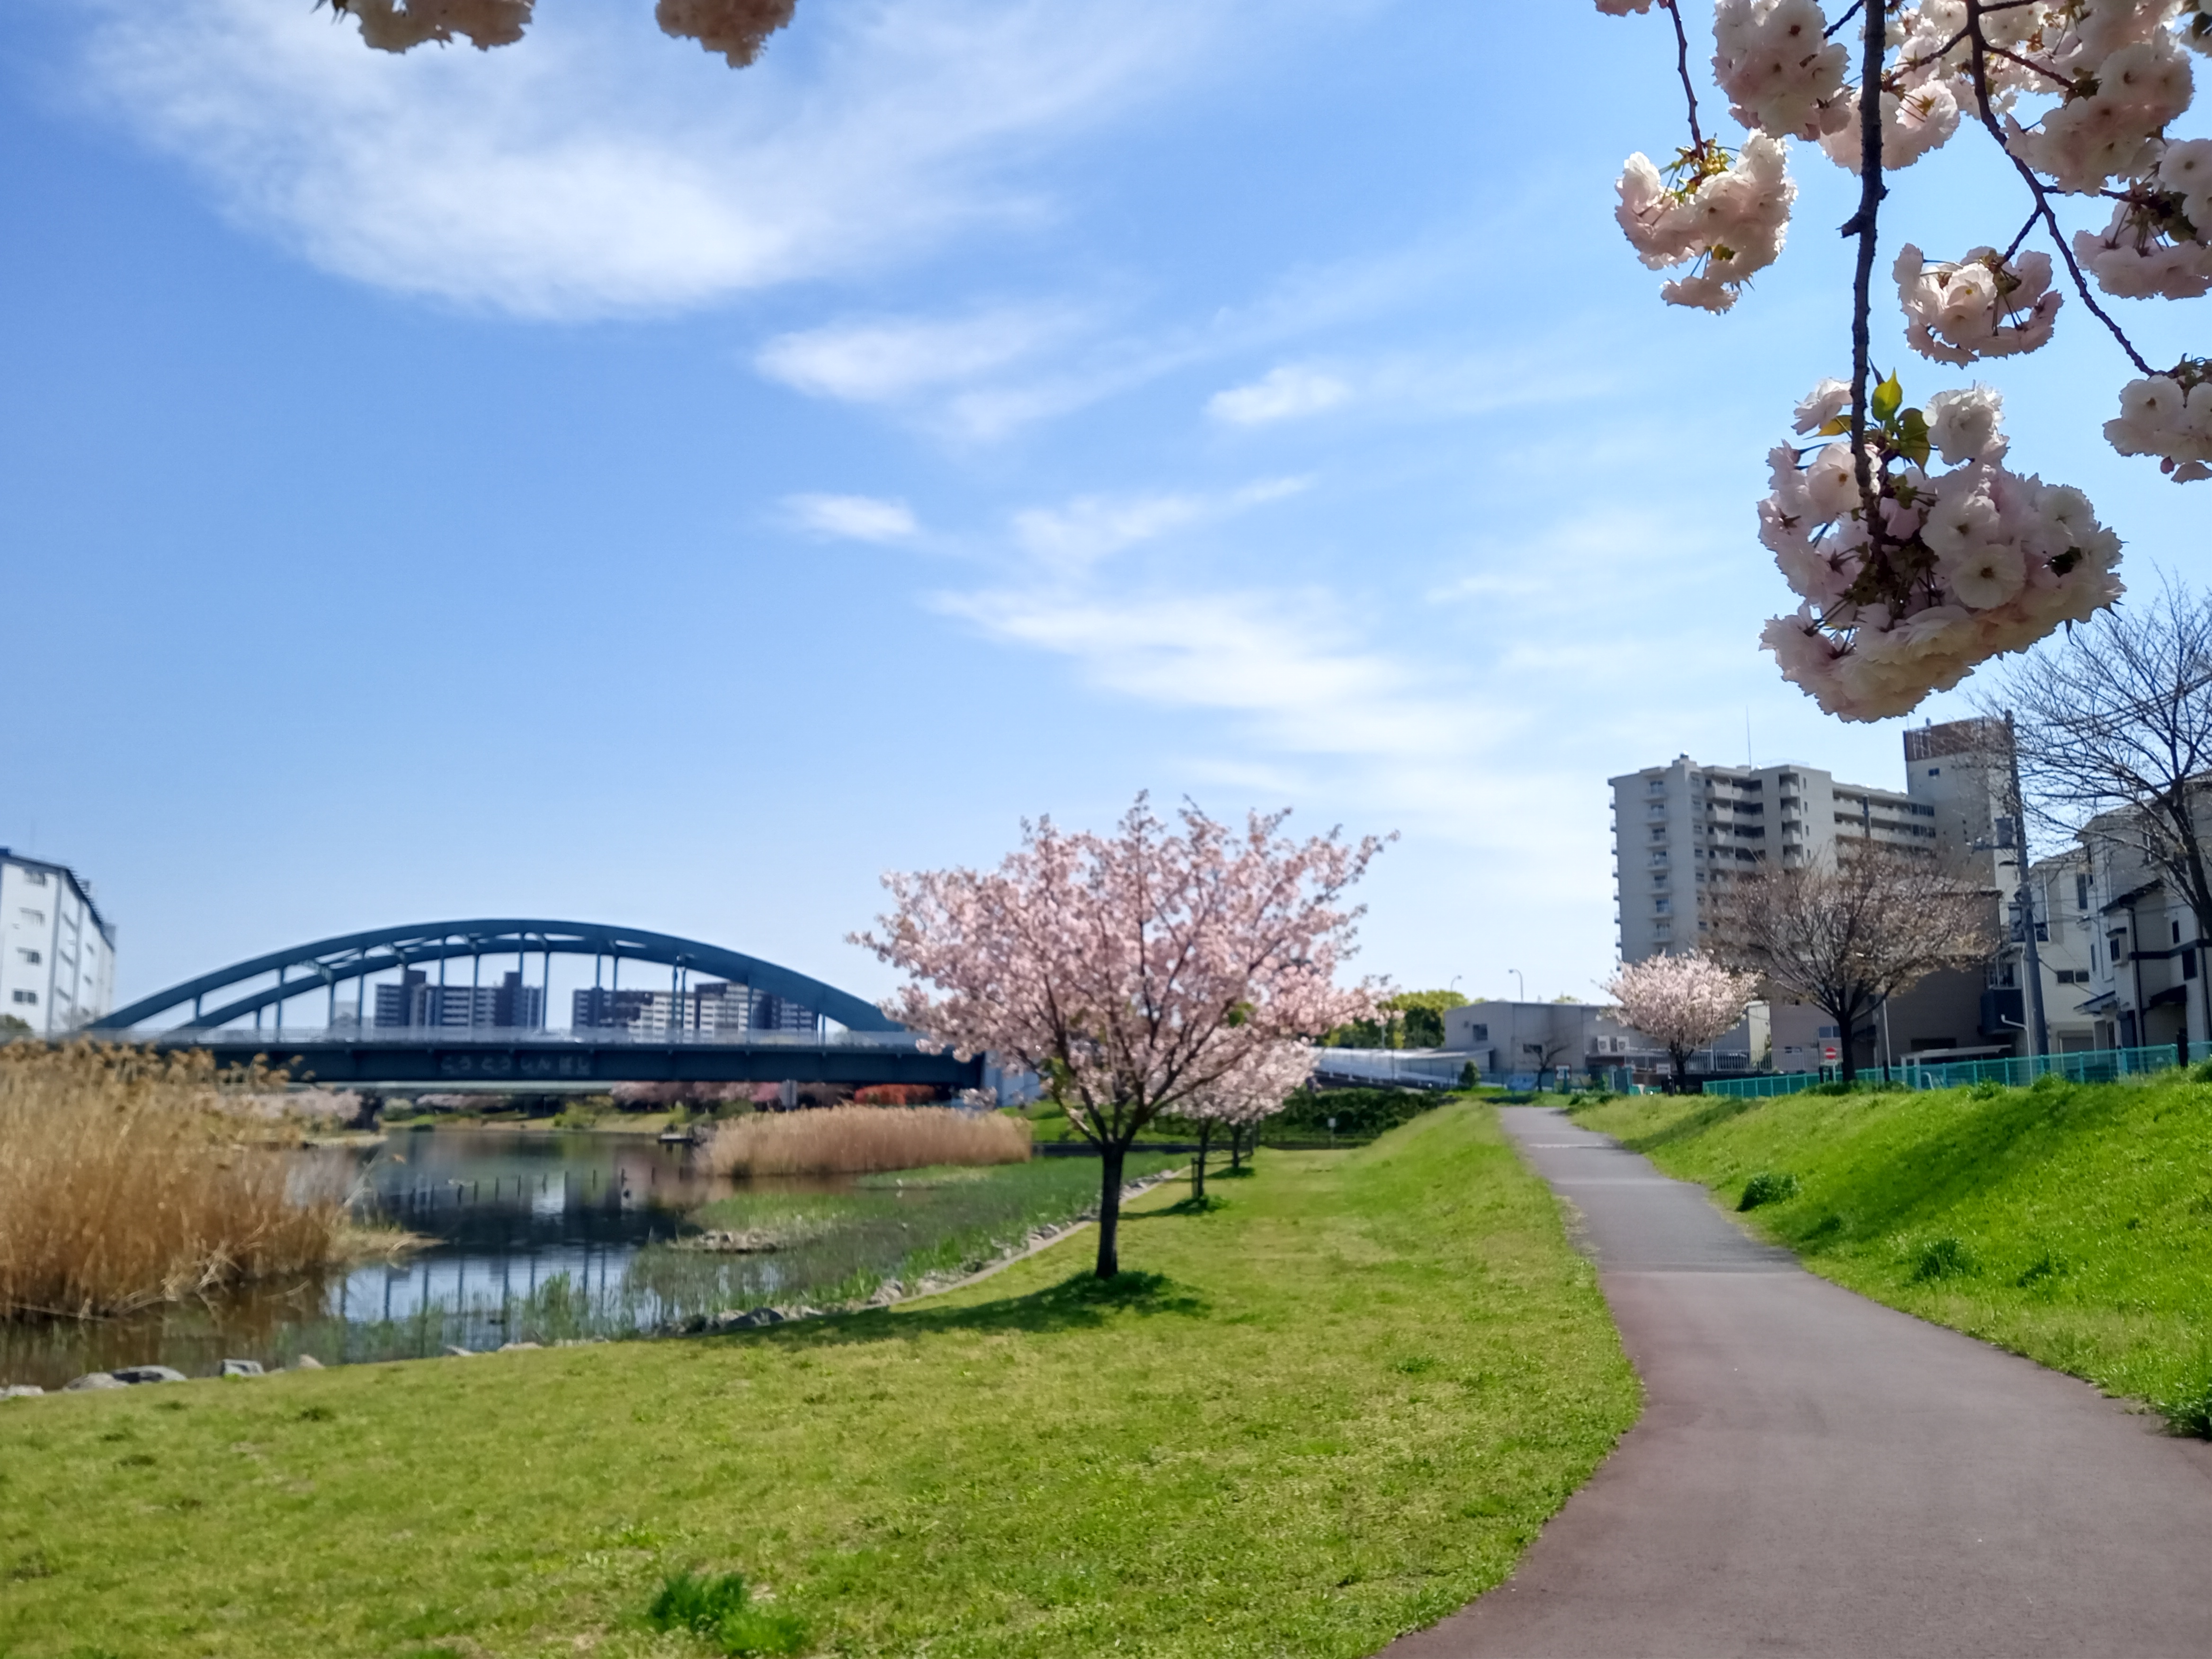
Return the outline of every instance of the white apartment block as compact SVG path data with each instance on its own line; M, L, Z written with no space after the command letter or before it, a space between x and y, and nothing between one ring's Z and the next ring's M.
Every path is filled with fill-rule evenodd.
M107 1013L113 1006L114 931L93 901L90 885L65 866L0 849L0 1016L13 1017L42 1036L64 1034Z
M1832 853L1839 842L1859 841L1934 854L1938 846L1939 808L1911 794L1839 783L1826 771L1798 764L1753 769L1701 765L1682 755L1673 763L1612 779L1620 957L1630 963L1656 954L1700 949L1711 927L1711 904L1737 874L1771 857L1789 866Z
M1988 884L1995 904L2006 905L2018 884L2019 830L2007 811L2008 778L2003 730L1973 720L1908 730L1904 735L1905 790L1841 782L1826 770L1798 764L1736 767L1699 764L1687 757L1612 780L1619 946L1623 962L1702 948L1711 938L1714 902L1737 878L1769 859L1791 867L1869 843L1940 860ZM1844 1035L1813 1008L1777 1004L1769 1024L1771 1064L1780 1070L1808 1069L1824 1062L1848 1039L1868 1065L1913 1054L2010 1053L2021 1038L2019 950L2006 947L1984 974L1937 974L1898 1001L1873 1024ZM2053 972L2081 970L2070 956Z

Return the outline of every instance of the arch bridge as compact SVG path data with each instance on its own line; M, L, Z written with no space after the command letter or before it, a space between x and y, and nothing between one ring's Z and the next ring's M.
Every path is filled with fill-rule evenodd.
M222 1066L261 1058L295 1076L337 1086L588 1093L621 1081L785 1081L973 1086L982 1081L983 1061L921 1053L916 1038L865 1000L793 969L709 943L641 930L543 919L474 919L382 928L327 939L234 963L131 1003L92 1024L94 1035L211 1050ZM548 1030L555 956L593 957L592 1021L568 1031ZM647 991L669 994L649 1029L615 1023ZM403 995L387 1001L388 1024L372 1014L369 981L395 973ZM322 1003L320 1022L305 1027L286 1012L303 1000ZM715 982L738 989L716 1001L717 1022L703 1018ZM495 1024L478 1017L503 994L509 1018ZM488 991L483 975L488 957L502 977ZM451 978L451 963L469 962L465 982Z

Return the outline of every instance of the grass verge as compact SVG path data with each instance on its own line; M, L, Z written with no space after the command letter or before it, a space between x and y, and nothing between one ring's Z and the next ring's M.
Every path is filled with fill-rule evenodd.
M1577 1121L1648 1155L1668 1172L1701 1182L1820 1274L1886 1304L1975 1335L2096 1383L2111 1394L2151 1401L2185 1432L2212 1430L2212 1087L2174 1075L2160 1080L2083 1085L2046 1078L2033 1087L1739 1100L1705 1097L1625 1097L1579 1110Z
M1365 1654L1492 1586L1636 1414L1636 1389L1587 1265L1565 1245L1551 1197L1513 1158L1485 1109L1448 1105L1356 1153L1269 1153L1223 1206L1168 1214L1181 1188L1162 1188L1128 1217L1122 1276L1103 1286L1082 1273L1085 1235L961 1293L886 1310L718 1339L564 1349L33 1400L0 1411L0 1651L14 1655L503 1655L710 1653L706 1637L656 1631L650 1611L672 1580L741 1575L750 1599L822 1653L960 1656Z

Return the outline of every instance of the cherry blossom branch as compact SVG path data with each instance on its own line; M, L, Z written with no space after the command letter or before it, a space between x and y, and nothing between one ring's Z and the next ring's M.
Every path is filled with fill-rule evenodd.
M1880 555L1883 541L1879 496L1865 447L1870 367L1871 283L1878 245L1879 208L1886 191L1882 181L1881 66L1887 43L1887 0L1865 0L1861 98L1861 198L1857 212L1842 227L1840 234L1859 238L1854 281L1852 329L1853 362L1850 434L1872 563Z
M1987 56L1992 50L1984 36L1981 16L1990 8L1981 0L1966 0L1977 112L1980 121L2022 179L2035 200L2035 216L2043 222L2084 306L2106 326L2126 356L2145 378L2155 373L2118 324L2095 300L2052 209L2046 189L2033 167L2013 151L1998 122L1990 100Z
M1850 8L1824 30L1823 39L1832 39L1858 14L1865 0L1855 0Z
M1690 49L1687 33L1680 9L1680 0L1659 0L1672 20L1678 43L1678 73L1686 95L1688 123L1694 149L1702 154L1705 147L1698 116L1698 100L1689 67Z

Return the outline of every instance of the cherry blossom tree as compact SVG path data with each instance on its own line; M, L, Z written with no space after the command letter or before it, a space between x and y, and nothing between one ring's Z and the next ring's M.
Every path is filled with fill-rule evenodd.
M1311 1044L1300 1041L1286 1041L1256 1050L1248 1060L1216 1082L1197 1090L1175 1109L1175 1116L1195 1125L1200 1143L1194 1166L1193 1198L1204 1200L1206 1166L1212 1133L1217 1127L1229 1130L1234 1155L1240 1159L1243 1134L1283 1109L1290 1094L1310 1080L1318 1058Z
M939 1046L965 1055L985 1051L1036 1072L1073 1124L1102 1153L1097 1276L1116 1273L1119 1204L1127 1152L1138 1134L1161 1115L1253 1096L1291 1070L1285 1049L1372 1011L1369 988L1340 988L1334 975L1351 951L1358 915L1341 902L1382 846L1372 837L1350 843L1338 833L1295 842L1278 834L1288 813L1253 814L1241 836L1188 805L1176 828L1161 822L1141 795L1111 836L1062 832L1048 819L1024 827L1024 844L993 872L958 869L884 878L896 908L878 920L881 932L853 937L910 978L884 1011Z
M1675 1091L1686 1092L1687 1063L1690 1054L1711 1044L1740 1021L1758 988L1754 975L1734 971L1700 953L1658 955L1620 968L1604 988L1631 1026L1659 1042L1669 1054Z
M1719 914L1718 955L1762 979L1772 994L1818 1006L1837 1023L1844 1081L1856 1079L1856 1035L1884 1003L1935 972L1983 966L1994 945L1995 893L1970 878L1927 858L1868 846L1843 856L1811 859L1800 866L1765 863L1735 884Z
M482 50L513 44L521 39L533 15L535 0L327 0L335 15L356 18L364 45L389 52L403 52L424 44L447 45L463 39ZM695 39L705 51L722 54L732 67L744 67L756 60L769 35L792 21L797 0L658 0L654 15L663 32L673 37Z
M1906 242L1891 266L1911 350L1952 368L2033 351L2048 342L2069 292L2136 369L2104 434L2122 454L2154 456L2178 483L2212 478L2212 362L2185 356L2162 372L2148 362L2099 297L2195 299L2212 290L2212 139L2173 135L2194 94L2190 53L2212 53L2212 0L1860 0L1831 15L1820 0L1715 0L1712 75L1746 137L1734 151L1705 131L1681 0L1595 0L1601 13L1666 13L1687 110L1688 142L1662 165L1633 155L1619 180L1618 222L1647 267L1683 270L1661 290L1665 302L1727 312L1750 278L1780 257L1796 191L1786 167L1790 141L1810 143L1859 178L1858 207L1841 231L1856 240L1850 378L1824 380L1796 410L1796 435L1771 453L1771 491L1758 507L1761 538L1802 604L1763 633L1784 673L1832 714L1856 720L1902 714L1993 656L2016 650L2114 604L2120 544L2078 489L2009 469L1998 392L1978 384L1908 403L1900 375L1874 366L1871 314L1887 173L1916 164L1971 126L1996 143L2022 185L2022 222L2011 237L1931 255ZM2067 230L2059 206L2078 198L2108 221ZM1960 219L1989 209L1978 194L1961 199Z

